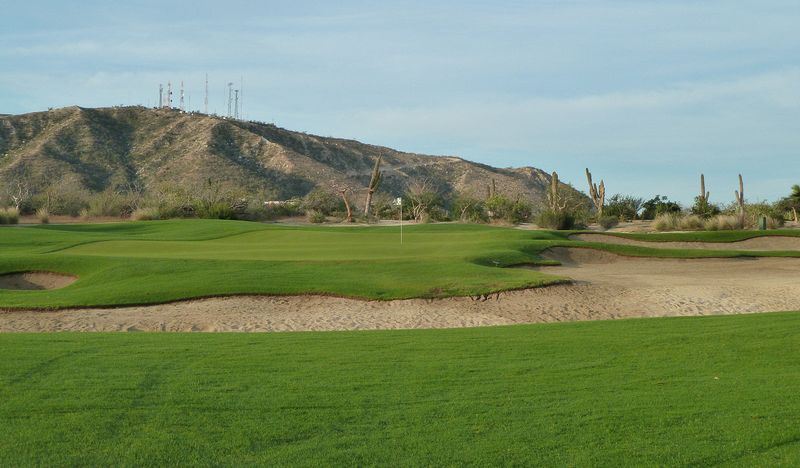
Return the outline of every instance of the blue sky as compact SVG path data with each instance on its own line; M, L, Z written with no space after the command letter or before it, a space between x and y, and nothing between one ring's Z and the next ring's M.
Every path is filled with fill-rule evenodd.
M606 181L608 193L631 193L645 198L661 192L686 203L697 193L699 173L704 172L713 202L731 202L739 171L744 175L749 200L775 199L800 180L800 8L799 1L680 1L374 2L345 0L337 2L205 1L183 2L27 1L0 0L0 113L21 113L75 104L88 107L122 104L155 104L159 83L185 81L191 108L202 109L204 73L210 74L210 110L225 113L226 82L243 80L243 116L321 135L351 138L413 152L458 156L501 167L529 165L552 171L584 190L584 166Z

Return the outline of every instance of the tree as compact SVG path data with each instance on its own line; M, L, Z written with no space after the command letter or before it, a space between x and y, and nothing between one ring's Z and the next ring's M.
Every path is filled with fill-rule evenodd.
M681 210L681 206L677 203L669 200L667 196L655 195L652 199L645 201L642 205L643 210L640 215L641 219L651 220L662 214L675 213L679 213Z
M786 211L792 211L794 222L797 223L798 221L798 210L800 210L800 185L795 184L791 187L791 191L790 195L780 200L779 205L781 207Z
M22 179L11 185L6 189L9 197L12 201L17 211L20 212L23 204L28 201L31 195L31 188L27 179Z
M411 206L411 213L414 219L418 221L423 220L423 216L430 216L434 208L440 208L442 204L442 198L429 179L423 179L412 182L408 187L406 197L409 201Z
M643 199L627 195L616 194L610 198L605 211L608 216L612 216L620 219L621 220L633 220L638 218L641 209L643 205Z
M379 185L382 179L382 173L380 170L380 166L382 161L382 157L383 156L379 155L375 162L369 184L367 188L367 194L365 204L364 215L369 217L373 196Z

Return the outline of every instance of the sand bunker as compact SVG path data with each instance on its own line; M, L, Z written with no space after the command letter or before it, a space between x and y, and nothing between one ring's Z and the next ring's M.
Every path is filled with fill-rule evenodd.
M15 290L42 290L63 288L71 284L77 280L77 277L63 274L47 272L24 272L18 273L4 274L0 275L0 289Z
M231 297L189 301L155 306L81 310L0 312L0 331L269 331L443 328L634 317L672 316L800 310L800 259L787 258L715 259L664 259L624 257L591 249L555 248L545 252L545 256L563 262L562 266L530 267L535 270L574 279L575 283L498 294L485 301L462 298L434 300L367 301L319 296L275 297Z
M570 240L578 240L590 242L598 242L610 244L629 245L656 248L689 249L730 250L777 251L787 251L800 250L800 237L776 236L762 236L736 242L726 243L700 242L662 242L642 241L604 234L585 233L570 236Z

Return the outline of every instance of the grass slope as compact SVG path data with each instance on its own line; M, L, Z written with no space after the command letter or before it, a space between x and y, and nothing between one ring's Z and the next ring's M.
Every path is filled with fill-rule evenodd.
M79 280L67 288L50 291L0 291L0 308L54 308L156 303L196 297L239 294L324 294L384 300L417 297L440 297L481 294L553 283L563 279L540 272L502 267L526 263L544 263L538 253L551 246L595 247L624 255L669 257L800 256L800 252L745 252L720 250L716 251L657 249L567 240L566 233L521 230L473 225L423 225L406 227L404 245L399 244L399 227L306 227L267 225L247 222L203 220L180 220L92 225L59 225L0 228L0 273L41 270L79 275ZM729 233L713 233L728 241Z
M6 465L298 465L302 466L539 465L699 465L796 466L800 461L800 401L795 394L800 385L800 312L718 317L651 319L451 330L261 334L0 334L0 459Z

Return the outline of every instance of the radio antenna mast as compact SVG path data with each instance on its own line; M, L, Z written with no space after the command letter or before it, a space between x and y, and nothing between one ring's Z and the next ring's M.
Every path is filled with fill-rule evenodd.
M163 84L159 84L159 89L158 108L164 107L163 106Z
M184 83L182 79L181 83L180 94L180 99L179 108L181 112L185 111L184 98Z
M206 72L205 81L205 93L204 108L204 112L207 116L208 114L208 75Z
M228 86L228 98L227 113L227 117L231 117L232 115L231 110L232 112L232 87L233 83L229 81Z

